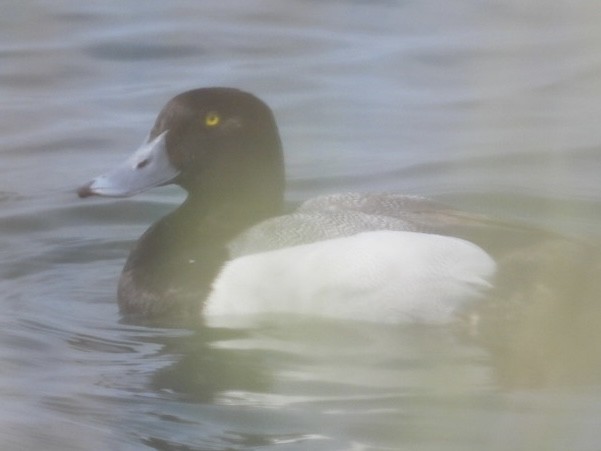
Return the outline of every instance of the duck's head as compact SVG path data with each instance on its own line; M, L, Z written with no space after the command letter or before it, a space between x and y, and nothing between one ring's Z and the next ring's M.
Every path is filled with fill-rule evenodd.
M129 197L159 185L176 184L187 190L191 198L198 198L208 202L243 202L247 199L261 199L267 204L280 204L283 193L284 173L281 143L273 114L267 105L251 94L232 88L204 88L184 92L171 99L160 112L144 144L128 159L111 171L96 178L78 189L78 196L85 197L94 195L114 197Z

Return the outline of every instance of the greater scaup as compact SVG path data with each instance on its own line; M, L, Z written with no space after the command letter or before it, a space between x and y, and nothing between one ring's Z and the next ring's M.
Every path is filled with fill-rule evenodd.
M123 314L156 317L202 311L203 304L207 315L247 314L267 312L285 312L390 322L414 321L447 322L461 304L480 297L490 285L497 263L479 246L464 239L462 229L481 229L487 218L458 212L423 198L393 194L342 194L321 196L307 201L292 214L282 215L285 178L282 147L272 110L254 95L232 88L204 88L184 92L171 99L161 111L144 145L119 167L79 188L79 197L98 196L128 197L158 185L177 184L189 193L181 206L151 226L136 243L126 262L118 286L118 303Z

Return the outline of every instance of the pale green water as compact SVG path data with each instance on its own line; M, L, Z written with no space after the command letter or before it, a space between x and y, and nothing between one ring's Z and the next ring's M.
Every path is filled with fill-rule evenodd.
M115 302L115 283L129 247L145 228L182 199L176 188L165 188L134 199L81 201L73 194L76 187L123 158L142 141L161 105L173 95L188 88L216 85L235 86L257 93L275 109L286 148L290 201L341 190L385 190L433 196L459 207L525 222L597 241L601 220L601 103L601 11L595 1L460 1L229 1L115 1L96 4L66 1L7 1L0 5L0 241L0 306L0 449L158 450L252 449L601 450L601 377L596 304L554 313L553 322L539 319L536 308L521 329L500 330L492 342L444 328L394 327L295 321L250 332L153 328L121 324Z

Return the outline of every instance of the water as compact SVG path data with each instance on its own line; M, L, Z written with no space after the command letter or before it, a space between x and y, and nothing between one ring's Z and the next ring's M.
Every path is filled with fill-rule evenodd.
M348 449L491 449L598 450L601 446L601 376L595 331L598 308L588 306L568 316L522 324L522 329L501 331L494 345L451 328L388 327L291 319L249 331L193 327L157 327L122 324L115 303L116 281L131 243L154 221L183 199L177 188L165 188L128 200L77 200L73 189L128 155L143 139L160 107L173 95L186 89L215 85L236 86L258 94L275 109L287 152L288 200L299 200L320 193L350 190L386 190L432 196L456 206L597 241L601 217L600 99L601 89L601 12L593 0L547 2L539 1L288 1L111 1L96 5L71 0L4 2L0 16L0 159L1 300L0 337L0 447L4 450L55 449L65 450ZM495 346L508 343L509 355Z

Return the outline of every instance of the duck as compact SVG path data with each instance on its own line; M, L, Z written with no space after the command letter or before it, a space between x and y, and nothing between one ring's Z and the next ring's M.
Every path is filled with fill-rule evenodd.
M136 242L128 255L117 286L117 300L121 314L128 317L161 318L176 316L213 317L276 314L286 314L387 323L448 323L467 305L480 301L494 285L498 264L493 252L480 246L478 237L490 228L491 221L483 215L462 212L423 197L393 193L328 193L305 201L292 212L284 211L285 175L283 146L271 107L251 93L228 87L210 87L189 90L171 98L159 113L143 145L121 164L77 189L78 196L130 197L155 187L176 184L188 193L182 204L150 226ZM496 225L496 232L507 227Z

